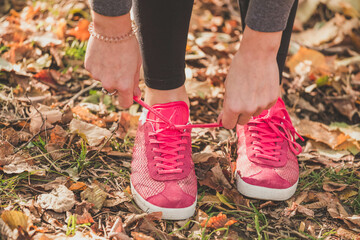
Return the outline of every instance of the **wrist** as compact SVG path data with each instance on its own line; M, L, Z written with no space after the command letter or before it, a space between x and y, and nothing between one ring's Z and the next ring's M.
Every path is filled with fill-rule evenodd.
M282 32L259 32L252 29L246 26L242 40L239 51L243 54L249 53L254 56L261 57L269 57L271 58L276 57L280 44L281 40Z
M101 35L116 36L122 35L127 33L131 30L132 26L130 15L129 13L126 14L121 16L115 17L110 17L101 15L97 13L93 12L92 17L93 15L93 18L94 30Z

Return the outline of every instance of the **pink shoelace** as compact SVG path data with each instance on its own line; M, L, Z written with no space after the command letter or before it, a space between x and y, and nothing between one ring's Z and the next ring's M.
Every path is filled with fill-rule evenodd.
M149 105L144 102L138 97L134 96L134 101L138 103L143 107L147 109L163 121L152 121L155 123L162 123L168 125L164 128L158 129L157 131L150 133L150 136L155 136L155 139L151 139L150 142L152 144L158 144L158 147L153 149L154 152L160 153L160 156L155 156L154 160L158 162L156 165L158 168L158 174L163 174L180 173L184 170L178 167L183 165L183 162L179 161L186 156L178 154L179 151L185 150L184 144L187 144L187 139L185 138L190 138L190 133L184 130L188 129L197 128L209 128L220 127L223 125L220 123L202 124L196 124L178 125L174 124L168 119ZM169 133L177 132L174 134L169 134Z
M250 120L248 129L252 136L256 139L252 143L254 152L252 156L266 159L272 161L281 161L278 157L281 153L280 154L281 147L278 143L284 142L284 140L288 141L291 151L296 155L301 152L301 146L295 140L295 134L303 141L305 140L296 131L291 122L287 119L279 117L275 114L270 118L257 118ZM286 111L281 109L277 111Z

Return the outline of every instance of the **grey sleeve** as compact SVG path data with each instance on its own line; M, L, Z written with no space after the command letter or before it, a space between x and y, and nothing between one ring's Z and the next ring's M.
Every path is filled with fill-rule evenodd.
M89 0L90 5L93 11L94 11L99 14L106 16L119 16L127 14L130 10L132 6L132 0Z
M246 25L252 29L256 31L265 32L274 32L283 31L286 27L286 26L290 12L295 0L250 0L249 8L247 14L245 21Z

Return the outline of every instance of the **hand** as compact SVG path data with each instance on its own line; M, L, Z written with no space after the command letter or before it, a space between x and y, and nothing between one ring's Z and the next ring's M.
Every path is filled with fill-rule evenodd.
M225 83L225 91L223 111L220 115L219 119L225 128L232 129L238 124L244 125L249 121L251 117L259 115L263 110L268 109L274 105L279 95L279 72L276 57L281 39L281 32L269 33L258 32L246 27L239 51L235 55L231 64Z
M133 96L140 96L141 92L138 86L139 80L141 61L142 63L138 41L135 37L116 43L109 43L90 37L88 42L84 65L87 70L91 73L94 79L101 81L103 88L109 92L113 92L117 90L119 103L121 107L127 108L131 106L133 102ZM94 29L98 33L107 36L120 36L128 33L131 29L131 22L129 14L118 17L108 17L93 13Z

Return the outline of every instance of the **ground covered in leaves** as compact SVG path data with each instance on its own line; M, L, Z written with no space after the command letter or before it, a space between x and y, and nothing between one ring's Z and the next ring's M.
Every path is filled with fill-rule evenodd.
M193 155L199 184L196 216L183 221L162 221L159 213L145 214L134 204L129 187L130 164L134 137L140 109L138 105L134 105L128 110L119 109L115 98L102 94L99 85L82 66L89 34L87 30L90 19L89 8L85 1L47 1L1 0L0 11L3 16L0 23L0 239L7 239L102 239L360 239L360 118L359 114L360 104L360 5L358 0L300 0L300 3L282 86L283 97L296 127L305 140L300 157L301 177L296 195L285 202L262 201L245 198L237 192L234 182L234 169L236 157L236 137L234 131L222 129L193 129ZM194 122L215 122L221 109L224 91L223 84L231 59L239 45L242 34L237 5L230 0L200 0L195 3L190 29L186 58L187 87L191 101L191 117Z

